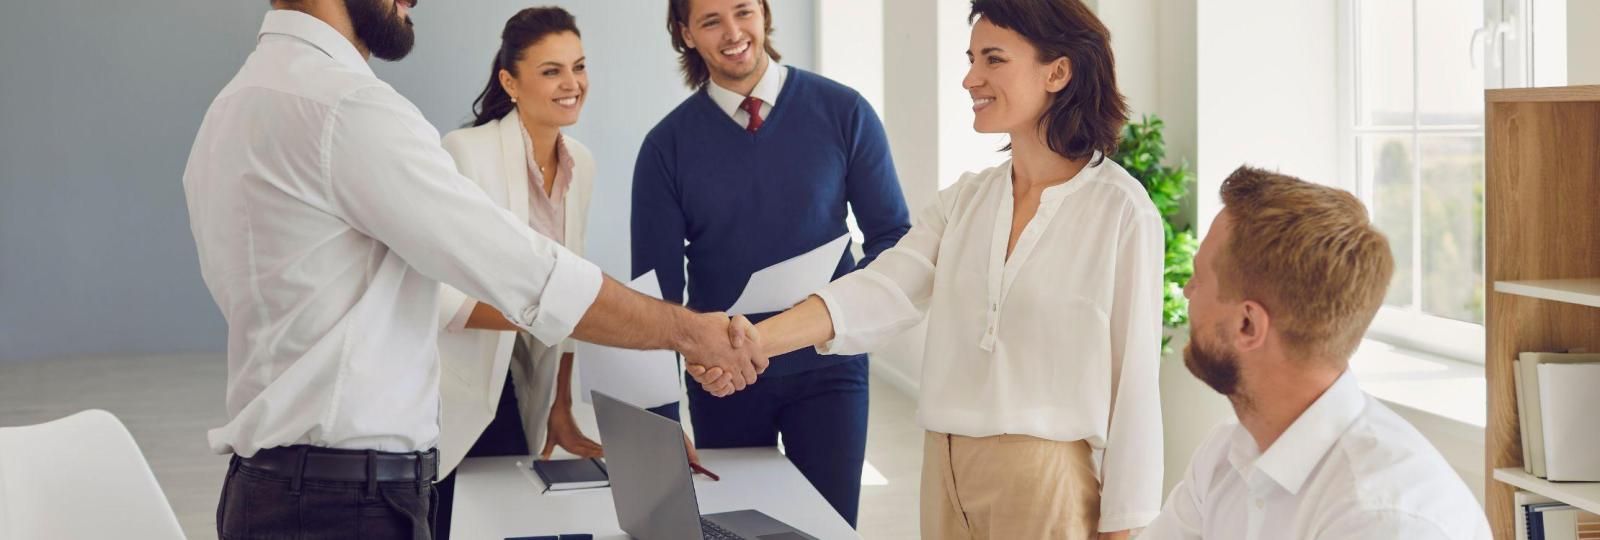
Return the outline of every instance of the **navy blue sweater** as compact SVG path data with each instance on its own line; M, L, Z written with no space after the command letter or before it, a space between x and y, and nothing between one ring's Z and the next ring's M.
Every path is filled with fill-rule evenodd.
M847 205L852 208L865 239L864 258L858 265L848 249L834 272L834 279L868 263L896 243L910 228L909 217L881 122L869 104L853 89L801 69L791 68L776 103L760 129L753 136L721 110L702 88L666 116L646 137L636 163L632 199L632 266L634 277L656 270L666 300L682 303L687 259L688 307L701 312L725 311L738 299L753 272L804 253L846 234ZM865 356L823 356L807 348L773 359L767 376L790 374L858 359ZM773 314L758 314L749 318L757 322Z

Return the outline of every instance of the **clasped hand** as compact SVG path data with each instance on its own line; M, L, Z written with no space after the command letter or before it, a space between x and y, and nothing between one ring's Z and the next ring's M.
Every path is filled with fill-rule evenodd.
M759 332L744 316L729 317L720 313L695 315L694 323L686 334L692 345L683 351L687 372L709 392L717 397L725 397L756 382L757 377L769 366L769 358L763 354Z

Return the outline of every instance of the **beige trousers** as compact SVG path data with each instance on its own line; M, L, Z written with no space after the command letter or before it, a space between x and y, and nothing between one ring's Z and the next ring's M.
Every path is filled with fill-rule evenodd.
M1086 441L1061 442L1020 435L1005 435L977 438L926 432L921 483L921 538L932 540L1094 539L1097 534L1100 500L1100 485L1094 469L1090 447Z

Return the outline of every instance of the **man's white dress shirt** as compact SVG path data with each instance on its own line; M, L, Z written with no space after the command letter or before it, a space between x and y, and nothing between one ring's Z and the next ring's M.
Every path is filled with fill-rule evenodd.
M768 119L787 79L788 70L776 61L769 60L767 68L749 96L761 100L760 114L763 120ZM743 109L742 104L748 97L722 87L714 81L710 81L706 86L709 98L741 128L747 127L750 119L748 112Z
M1381 403L1361 391L1354 376L1346 372L1263 453L1247 430L1233 421L1218 427L1197 451L1183 479L1168 498L1161 516L1138 537L1142 540L1211 539L1488 540L1490 535L1483 511L1461 479L1418 431Z
M836 339L817 348L826 355L874 351L927 316L928 323L919 400L919 423L930 431L974 437L1017 433L1057 441L1086 440L1099 456L1102 485L1101 532L1144 527L1160 510L1163 455L1158 382L1163 292L1164 231L1161 220L1145 189L1116 163L1108 159L1084 169L1068 182L1044 189L1037 213L1023 230L1009 259L1005 256L1012 225L1014 200L1011 162L977 173L968 173L920 214L908 234L866 268L842 277L819 292L832 317Z
M194 145L183 180L203 277L228 324L227 424L208 433L212 450L249 457L260 449L294 444L400 452L432 449L439 434L438 287L440 280L504 310L508 318L547 344L566 339L597 296L602 277L598 269L492 203L478 186L458 173L439 136L416 107L376 76L352 44L326 23L300 12L276 9L265 16L256 50L208 109Z

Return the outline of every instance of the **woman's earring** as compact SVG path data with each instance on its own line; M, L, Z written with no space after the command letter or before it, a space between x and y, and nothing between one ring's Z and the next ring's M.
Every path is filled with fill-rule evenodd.
M511 96L511 102L515 104L516 102L517 104L517 98L513 96L512 98Z

